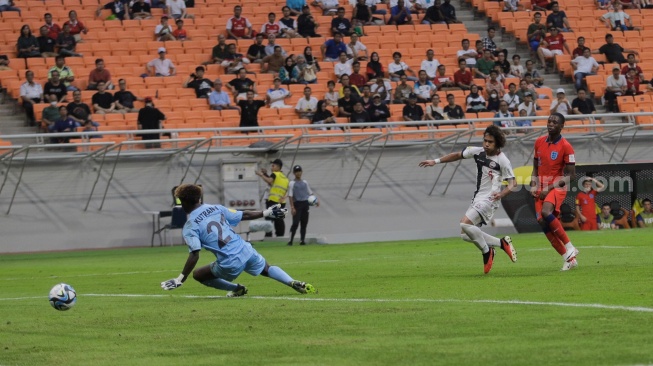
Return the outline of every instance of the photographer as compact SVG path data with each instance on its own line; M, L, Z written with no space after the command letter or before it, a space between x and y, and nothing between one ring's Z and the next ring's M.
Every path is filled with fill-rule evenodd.
M204 77L205 67L199 66L195 68L195 73L191 74L189 78L184 82L183 87L188 88L194 88L197 98L208 98L208 96L211 92L211 89L214 85L212 81Z

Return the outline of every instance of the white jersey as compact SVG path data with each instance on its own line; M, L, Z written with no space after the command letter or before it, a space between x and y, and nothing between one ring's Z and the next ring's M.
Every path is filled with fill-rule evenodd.
M511 164L505 154L501 153L494 156L487 156L482 147L467 147L462 152L462 158L467 159L473 157L477 165L477 175L476 190L474 194L473 202L479 202L483 200L489 200L493 193L497 193L501 191L503 181L515 177Z

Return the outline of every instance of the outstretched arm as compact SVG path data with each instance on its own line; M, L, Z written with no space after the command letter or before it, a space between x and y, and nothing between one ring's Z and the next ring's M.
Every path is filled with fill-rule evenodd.
M276 204L262 211L242 211L242 216L241 220L252 220L257 219L263 217L277 219L284 219L288 209L282 209L280 204Z
M462 152L454 152L456 153L451 153L441 158L433 160L425 160L419 163L419 167L428 167L433 166L440 163L447 163L457 161L462 159Z
M172 290L182 286L184 281L186 280L195 267L199 259L199 249L194 251L190 252L181 274L176 278L160 283L163 290Z

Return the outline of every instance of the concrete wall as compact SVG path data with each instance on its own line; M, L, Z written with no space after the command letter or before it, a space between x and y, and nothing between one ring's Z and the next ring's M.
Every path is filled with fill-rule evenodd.
M31 162L27 165L10 214L5 216L20 166L12 165L8 181L0 195L0 253L138 246L150 245L151 218L142 211L170 209L170 189L179 183L188 161L186 155L178 158L126 157L120 159L103 208L98 210L110 168L105 166L88 211L83 211L96 176L97 162L64 161ZM387 147L362 199L358 199L380 150L371 151L348 200L343 199L359 166L362 153L349 150L300 151L296 162L304 167L304 176L321 200L321 207L311 209L309 236L327 243L339 243L457 236L459 232L458 222L466 209L474 189L475 165L469 161L463 162L446 194L441 194L454 169L453 163L447 166L433 195L427 196L439 169L421 169L416 166L420 160L442 155L443 151L418 146L411 148ZM254 158L266 164L273 156L243 154L236 156L225 154L209 155L206 168L199 181L205 188L205 202L217 203L218 185L218 162ZM594 142L575 142L578 162L606 162L611 154ZM504 150L515 166L525 165L531 147L514 144ZM637 141L630 149L628 156L633 160L650 159L652 149L648 141ZM203 157L199 155L193 161L186 182L194 182ZM293 154L287 151L281 158L289 165ZM2 180L8 167L2 166ZM180 242L179 231L175 231L176 241ZM463 149L463 144L447 150ZM255 234L252 239L260 239L263 235ZM288 228L292 219L286 218ZM502 211L497 217L506 217Z

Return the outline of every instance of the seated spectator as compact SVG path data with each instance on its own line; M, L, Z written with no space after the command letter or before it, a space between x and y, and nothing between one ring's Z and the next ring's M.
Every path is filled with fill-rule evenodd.
M262 33L258 33L255 38L255 42L249 47L247 53L247 57L251 62L256 63L261 63L263 58L267 55L265 51L265 46L263 43L264 36Z
M111 10L112 15L106 20L112 20L116 19L121 20L125 20L125 16L127 13L127 8L126 3L121 0L115 0L103 5L99 5L96 11L96 17L100 17L101 13L103 9Z
M20 8L14 6L14 4L13 0L0 0L0 13L2 12L11 11L18 12L20 17L21 16L22 16Z
M111 75L109 71L105 68L103 59L96 59L95 64L96 68L91 71L89 75L88 82L87 90L97 90L97 85L100 81L104 82L107 90L113 90L114 86L111 81Z
M208 98L208 97L212 90L213 85L212 81L204 77L205 70L203 66L198 66L195 70L184 83L183 86L185 88L194 88L197 98Z
M342 41L342 33L335 33L333 39L327 40L321 47L322 59L326 62L333 62L339 60L339 55L343 52L347 53L347 47Z
M59 55L65 56L82 57L82 54L76 52L76 46L77 42L74 37L70 32L70 24L64 24L62 33L60 33L57 39L56 47L58 50Z
M556 55L563 55L563 48L570 54L571 54L569 47L564 37L560 33L558 28L552 27L550 30L551 34L543 39L537 52L540 62L540 67L544 68L548 71L546 60L548 59L555 58Z
M517 88L515 84L514 83L510 83L509 88L509 92L503 95L503 100L507 102L508 104L508 110L512 112L516 111L520 103L520 99L516 92Z
M581 88L577 90L578 97L572 101L572 106L571 104L572 109L570 114L578 114L583 115L594 114L596 113L596 109L593 102L591 98L587 98L587 94L585 90Z
M508 105L506 101L501 101L499 105L499 111L495 113L494 118L501 118L501 120L492 122L495 125L504 128L514 127L516 122L510 118L514 117L512 113L508 110ZM510 134L512 132L509 130L502 131L506 134Z
M527 36L531 51L536 53L541 41L546 35L546 26L541 23L542 14L536 11L533 17L534 22L530 24L527 30Z
M190 40L190 39L187 32L183 27L184 23L182 19L177 19L175 23L177 27L172 33L172 35L176 40L181 41Z
M239 70L237 78L233 79L227 83L227 87L232 93L234 97L234 100L245 99L247 91L253 91L256 96L256 86L255 82L248 78L247 79L246 71L244 68Z
M52 14L48 13L47 12L44 16L44 19L45 23L44 27L46 27L47 35L50 39L56 40L59 34L62 30L60 26L53 22Z
M338 101L338 117L350 117L353 112L354 105L358 99L352 97L352 92L350 88L343 88L343 96Z
M43 89L41 85L34 81L34 72L28 69L25 73L26 82L20 86L20 97L27 119L29 126L36 126L36 120L34 112L34 104L43 102L44 100Z
M370 118L370 122L388 122L388 118L391 116L390 112L386 103L384 103L381 95L377 93L372 96L372 102L367 110Z
M116 108L113 96L105 91L105 85L102 81L98 85L98 92L92 96L92 103L95 113L97 114L120 113Z
M490 72L494 69L495 61L491 51L487 49L483 51L483 58L476 61L476 67L474 70L476 77L487 79L489 78Z
M412 18L409 7L404 6L404 0L398 0L397 5L391 8L391 16L388 24L394 25L413 24Z
M421 23L424 24L445 24L447 23L446 19L442 13L441 8L440 0L434 0L433 5L427 8L424 16Z
M317 83L317 71L314 65L309 65L306 61L305 57L302 55L298 55L296 58L295 72L297 73L297 82L303 84L312 84Z
M308 38L309 37L320 37L320 35L316 33L319 26L314 17L310 13L310 9L307 5L302 8L302 14L299 15L297 19L297 31L300 36Z
M532 125L532 120L528 119L523 119L525 120L519 120L515 121L516 126L521 127L531 127ZM517 112L519 113L519 117L528 117L528 113L525 109L521 109ZM522 131L517 131L524 133L528 131L526 130L520 130Z
M446 74L446 69L445 65L439 65L435 77L433 78L433 82L438 90L455 90L460 89L456 85L454 81L454 77Z
M332 19L330 28L331 32L334 37L339 33L343 35L348 36L353 33L352 25L349 19L345 19L345 10L342 6L337 9L337 16Z
M498 112L499 110L500 104L502 101L496 91L493 91L489 93L488 99L486 105L486 110L490 112Z
M353 10L351 22L353 26L358 27L362 27L362 26L374 24L373 21L372 11L368 5L367 5L365 0L358 0L353 8Z
M483 43L483 48L490 51L494 57L498 57L499 53L503 53L506 58L508 57L508 51L504 49L499 49L495 42L494 43L494 38L496 34L496 29L493 27L489 27L487 32L487 36L481 39Z
M556 0L551 3L551 8L552 12L547 16L546 23L547 27L550 28L554 27L563 32L571 32L573 31L570 25L567 17L565 12L560 10L559 4Z
M466 100L467 109L466 112L476 113L477 112L487 112L486 105L486 101L477 85L472 85L470 89L470 93L467 95Z
M293 16L294 15L298 15L301 11L302 7L307 5L306 1L304 0L286 0L286 5L290 10Z
M39 43L36 37L33 36L29 25L23 25L20 31L20 35L18 38L17 45L18 57L23 58L37 57L41 57Z
M281 30L281 26L280 25L276 20L276 14L272 12L271 12L269 13L268 14L268 22L267 22L262 25L260 33L264 35L266 37L270 37L268 36L273 35L277 36L280 35Z
M362 101L363 107L363 108L367 110L370 107L372 103L372 95L370 90L371 90L369 85L366 85L362 87L362 94L359 100Z
M640 83L646 83L643 72L643 70L637 65L636 61L635 54L631 53L629 53L627 57L627 63L626 65L622 67L621 72L622 75L627 75L630 70L634 70L636 75L638 76Z
M408 71L415 76L415 73L406 63L401 60L402 56L401 52L393 52L393 62L389 64L388 70L391 81L398 81L402 75L407 75L407 80L414 81L418 81L417 77L413 76L408 76Z
M427 105L424 120L444 120L448 118L442 107L439 106L440 101L440 97L436 94L431 98L431 104Z
M646 198L642 200L643 210L636 216L636 220L637 224L640 228L649 228L653 227L653 209L651 203L651 199Z
M511 75L516 77L521 78L523 77L525 71L523 66L520 63L521 58L519 55L515 55L512 57L513 63L510 68L510 73Z
M436 86L429 80L428 80L426 72L424 70L420 70L418 74L418 81L415 82L414 90L413 92L416 96L418 101L421 103L426 103L430 101L431 97L435 94L436 90Z
M336 0L315 0L310 4L313 6L317 7L321 9L323 15L334 15L337 11L339 6L339 2Z
M461 21L457 19L455 9L453 5L451 5L451 0L444 0L444 4L440 5L440 10L444 17L447 23L447 24L458 23L462 23Z
M267 73L278 74L280 70L285 64L285 59L282 53L282 50L280 46L275 46L273 54L265 57L262 61L262 65L261 70L262 73Z
M317 72L321 71L321 69L317 60L312 54L312 49L310 46L306 46L308 47L305 47L303 55L304 55L307 64L314 67L316 71Z
M57 109L59 109L60 118L50 127L50 132L55 133L76 132L77 128L82 126L71 117L68 114L66 106L61 106ZM57 137L55 140L56 143L68 143L71 137Z
M295 107L296 112L300 118L312 119L313 116L317 110L318 101L317 98L311 96L311 87L304 87L304 96L300 99L298 101Z
M360 88L359 90L357 86L351 84L349 75L344 74L340 79L341 86L339 90L339 95L340 97L344 96L344 90L349 88L352 92L352 96L354 99L358 99L361 95L361 93Z
M41 131L46 133L51 131L54 125L61 117L59 110L58 101L57 97L54 95L48 95L44 97L49 103L49 105L43 109L42 114L40 127Z
M158 41L174 41L177 39L173 35L172 27L168 23L168 17L163 15L160 21L160 24L155 27L154 33Z
M240 69L244 69L246 65L250 64L250 60L242 55L243 54L236 53L236 44L229 44L227 50L227 51L221 64L227 74L237 74Z
M650 3L646 0L618 0L620 1L615 1L614 4L610 4L614 7L617 3L623 6L624 8L629 9L640 9L644 7L646 8L650 8Z
M281 79L281 83L288 85L289 84L295 84L299 82L298 77L299 79L299 71L296 67L296 63L294 62L293 57L287 57L284 62L284 66L279 69L279 78Z
M515 12L521 10L523 10L523 6L519 4L519 0L504 0L503 3L503 11L506 12Z
M572 108L566 96L564 89L558 88L556 91L556 98L551 104L550 109L550 113L559 113L566 116L572 112Z
M499 98L503 98L503 96L505 92L503 84L497 80L498 74L494 69L490 73L490 78L486 83L486 95L488 95L489 97L490 92L494 91L497 93Z
M619 228L615 222L614 217L610 212L611 208L609 203L604 203L601 208L601 213L597 217L598 230L615 230Z
M462 43L462 50L457 51L456 57L458 61L462 60L466 60L466 65L471 69L476 68L477 56L477 51L473 49L470 49L470 43L469 39L463 39L461 43Z
M145 97L145 107L138 111L137 126L138 130L159 130L163 129L163 122L165 121L166 117L161 111L154 106L153 101L151 97ZM141 140L146 141L155 140L159 140L161 137L159 133L151 133L147 134L141 134ZM160 148L160 143L156 142L157 143L144 143L145 148Z
M370 91L373 95L376 94L380 95L382 103L388 104L391 103L392 91L392 86L389 81L381 78L375 79L375 83L370 86Z
M98 122L93 122L91 118L92 113L90 108L87 104L82 102L82 92L78 90L73 92L73 101L66 106L67 111L69 116L82 126L91 125L91 126L100 125L96 123Z
M525 112L526 117L527 116L536 116L537 110L538 109L535 101L531 92L525 92L523 98L522 103L519 104L518 109L520 113L520 116L522 116L521 112Z
M266 97L265 104L271 108L293 108L290 106L285 104L285 100L292 96L290 92L286 89L281 87L281 79L277 77L274 80L274 86L266 92Z
M372 52L370 60L367 64L366 74L369 80L371 81L378 78L385 79L385 71L383 65L379 61L379 56L377 52Z
M499 74L504 78L508 77L512 77L511 72L511 65L509 61L507 61L505 56L503 53L499 53L499 54L493 68L495 70L497 70L497 66L498 66Z
M40 28L40 35L37 39L39 46L39 52L42 57L57 57L55 50L56 41L50 37L49 37L48 33L48 29L45 25Z
M152 17L151 11L151 7L149 3L145 2L145 0L139 0L134 2L131 8L132 19L136 20L147 19L151 19Z
M276 47L280 47L281 49L281 55L284 57L288 56L287 55L286 51L280 46L276 44L276 35L272 34L268 36L268 43L265 47L265 51L268 56L273 54Z
M246 93L246 100L239 100L238 105L240 108L240 112L241 116L240 121L240 127L258 127L258 111L267 104L263 101L259 100L254 100L255 94L253 90L248 90Z
M437 69L440 64L438 60L434 58L434 51L430 48L426 53L426 59L421 62L420 69L425 71L429 80L433 80L436 74Z
M544 79L540 74L538 70L534 67L534 62L531 60L527 60L526 63L526 67L524 75L525 78L527 74L530 74L534 84L535 84L537 88L542 87Z
M551 10L551 3L547 0L536 0L532 1L532 10L535 11L544 11Z
M464 112L461 106L457 105L455 102L455 96L452 94L447 94L446 98L448 103L443 109L448 119L464 119L465 117Z
M353 105L353 109L349 116L349 123L355 124L356 123L368 123L372 120L369 114L364 108L362 101L356 100Z
M184 0L166 0L167 14L174 19L183 19L185 18L194 19L194 15L187 12L186 4Z
M280 31L280 36L286 38L300 38L303 36L298 33L298 25L296 20L291 17L291 11L288 6L284 6L282 9L283 16L279 22L281 28Z
M353 60L348 59L346 52L341 52L339 56L339 62L334 64L334 73L339 79L343 75L350 75L352 72L352 66Z
M216 79L213 85L214 89L209 95L209 105L211 110L237 109L239 108L231 105L230 97L228 93L222 90L223 83L220 79Z
M166 49L163 47L158 47L158 53L159 57L147 63L146 66L147 71L150 76L160 76L164 77L176 75L176 68L170 59L166 59Z
M67 23L70 27L70 34L74 37L76 42L82 42L81 34L87 34L88 30L82 22L77 19L77 15L76 11L72 10L69 13L69 20L64 23L64 27Z
M634 27L632 22L630 16L622 10L622 4L617 4L612 12L609 12L600 17L599 20L606 25L606 27L614 31L625 31L638 30L641 28Z
M347 56L357 61L363 61L368 60L368 54L367 47L359 40L359 36L356 33L352 34L350 39L350 43L346 45L347 49Z
M227 21L226 27L228 38L233 39L250 39L252 35L252 25L247 18L241 16L242 8L239 4L234 7L234 16Z
M626 95L629 95L633 96L642 94L644 93L639 90L640 84L640 82L635 70L630 70L626 75L627 86Z
M521 80L519 89L517 92L517 96L518 96L520 100L524 100L525 96L528 92L532 94L532 96L536 96L537 95L536 91L532 88L530 87L529 83L525 80ZM534 97L534 100L538 98Z
M349 74L350 79L350 83L360 89L367 85L367 80L365 76L361 74L360 73L360 62L356 61L352 63L352 71L350 75Z
M414 93L409 93L408 101L403 108L402 113L402 117L404 121L422 121L424 118L424 112L422 107L417 104L418 96Z
M60 80L60 76L57 71L53 71L49 80L45 85L43 89L44 95L48 100L50 96L55 96L57 101L63 103L67 101L67 89L64 83Z
M472 73L467 69L466 60L459 60L459 70L454 73L454 82L459 89L465 90L469 90L473 82L473 77Z
M596 75L599 68L599 65L595 59L591 55L591 51L587 46L584 50L583 56L577 57L571 61L571 64L574 69L575 86L577 90L581 89L583 85L584 78L589 75Z
M506 78L506 76L504 76L503 69L501 65L495 63L495 65L493 69L497 74L497 81L502 84L505 82ZM510 76L509 73L508 76Z
M205 64L221 64L224 60L228 51L228 45L225 43L227 38L223 35L221 33L218 37L218 44L212 48L212 53L211 60Z
M324 100L320 100L317 105L317 109L311 120L311 124L321 125L324 124L335 124L336 120L333 115L331 111L327 108L329 104ZM326 128L322 128L322 130L326 130Z
M606 34L605 39L606 43L597 50L592 51L592 54L604 54L609 64L610 63L617 63L622 64L627 62L623 55L623 52L629 53L633 53L635 55L640 55L636 50L626 49L622 47L617 43L614 43L614 39L612 34Z
M399 83L395 89L393 103L396 104L404 104L408 102L409 95L413 92L413 88L406 84L407 79L407 75L401 75Z
M328 91L325 94L324 99L328 105L328 106L337 107L338 105L338 101L340 98L339 92L335 90L335 82L331 80L329 80L327 84Z

